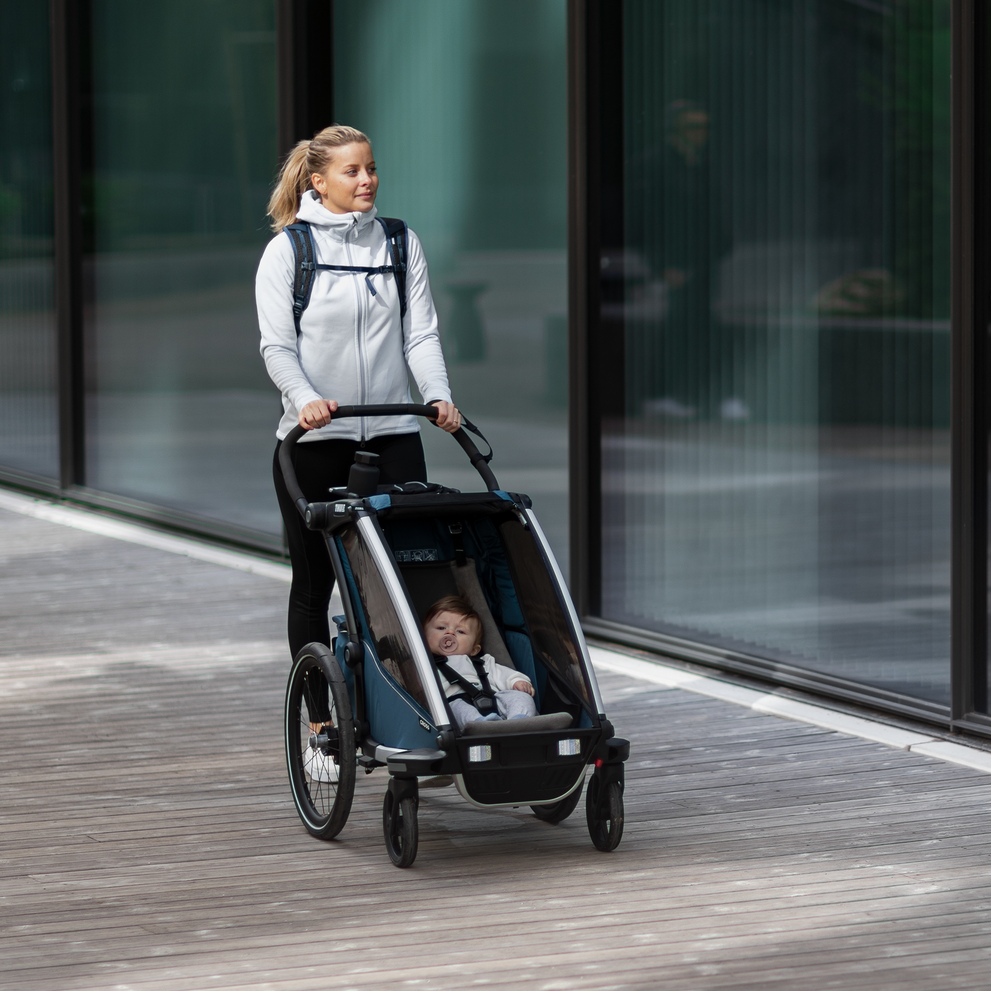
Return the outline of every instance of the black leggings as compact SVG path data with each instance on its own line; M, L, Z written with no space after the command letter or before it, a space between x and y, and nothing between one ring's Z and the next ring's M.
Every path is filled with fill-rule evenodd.
M292 569L292 578L288 610L288 636L293 659L302 647L313 641L330 646L328 610L334 583L334 575L322 532L308 530L286 488L278 460L281 441L276 445L273 467L275 487L285 526ZM292 458L299 486L309 502L327 500L328 489L346 484L356 450L365 450L379 454L380 482L384 484L427 480L425 461L419 432L377 437L366 441L328 440L298 443L293 450Z

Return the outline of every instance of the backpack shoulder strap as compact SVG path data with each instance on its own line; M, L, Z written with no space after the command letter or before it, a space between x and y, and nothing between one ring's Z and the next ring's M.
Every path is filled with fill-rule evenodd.
M406 292L408 253L408 227L402 219L377 217L378 222L382 225L388 243L399 295L401 319L404 319L407 311L407 296Z
M315 274L315 247L309 223L304 221L297 221L283 228L289 237L294 251L295 265L293 289L293 314L297 337L301 333L300 322L302 314L309 302Z

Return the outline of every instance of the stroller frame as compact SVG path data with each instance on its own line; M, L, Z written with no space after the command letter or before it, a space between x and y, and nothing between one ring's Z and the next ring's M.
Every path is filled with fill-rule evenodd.
M285 696L286 762L297 813L311 835L330 840L346 824L357 765L369 772L384 765L391 775L384 800L383 830L390 859L405 868L415 860L418 845L418 778L451 775L460 793L471 804L489 809L530 805L538 819L558 823L571 814L578 803L588 766L593 768L586 791L586 822L594 845L604 851L616 849L623 827L624 764L630 743L617 737L607 718L573 601L528 497L502 491L488 464L463 428L453 434L488 488L486 492L465 493L433 486L435 490L372 492L360 485L329 491L329 501L310 503L299 489L291 459L292 447L306 431L294 429L281 444L279 461L289 491L308 528L322 532L344 606L333 645L307 644L295 658ZM484 539L501 541L512 591L523 617L522 626L510 631L519 656L542 674L544 697L558 709L515 721L469 723L459 734L427 648L413 593L421 576L432 575L431 581L468 579L477 585L479 560L467 557L461 543L463 538L481 559ZM442 534L444 522L458 545L458 571L453 560L430 558L423 566L414 558L425 551L399 551L390 544L404 528L431 528ZM434 419L436 408L411 404L339 407L334 418L414 414ZM524 570L543 604L528 614L506 533L529 559ZM508 625L500 633L488 616L485 599L493 595L478 588L475 593L485 620L486 651L498 641L498 648L507 652ZM377 634L368 601L387 614L388 635ZM400 556L414 554L404 573Z

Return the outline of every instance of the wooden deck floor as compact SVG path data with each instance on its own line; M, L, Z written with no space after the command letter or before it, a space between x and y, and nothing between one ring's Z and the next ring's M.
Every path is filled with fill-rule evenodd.
M353 814L339 841L323 844L304 833L289 800L280 741L280 707L288 660L281 639L286 584L0 511L0 986L7 991L119 991L521 988L560 991L575 989L927 991L991 986L991 775L615 675L603 675L610 717L635 746L628 770L626 834L615 854L594 851L580 814L556 827L525 813L473 811L449 789L422 792L419 857L408 872L392 868L382 844L380 818L384 771L360 778Z

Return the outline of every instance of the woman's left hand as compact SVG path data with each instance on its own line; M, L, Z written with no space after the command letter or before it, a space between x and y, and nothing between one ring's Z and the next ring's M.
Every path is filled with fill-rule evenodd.
M438 416L434 422L439 427L452 434L462 427L462 417L460 412L453 404L441 401L435 401L430 404L438 410Z

